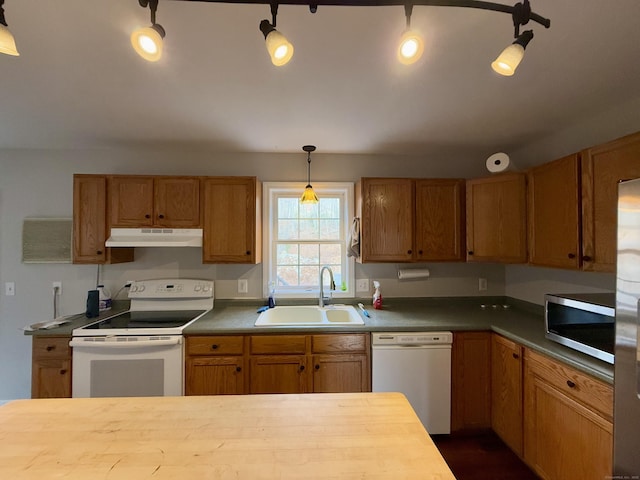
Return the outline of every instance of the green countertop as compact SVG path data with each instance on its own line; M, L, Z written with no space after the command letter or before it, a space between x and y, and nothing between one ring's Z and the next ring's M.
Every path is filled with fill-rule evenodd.
M330 332L340 333L353 332L409 331L494 331L516 342L559 360L608 383L613 383L613 365L586 355L545 338L543 307L507 297L447 297L443 298L385 298L383 310L375 310L370 304L370 299L362 300L371 316L367 318L360 313L365 323L359 326L332 326L328 327L304 326L255 327L254 323L258 316L257 309L263 306L265 302L251 301L217 300L214 309L208 314L184 329L184 336L200 335L309 333ZM71 335L72 330L97 320L86 318L83 314L70 317L71 323L54 329L25 332L30 335L45 336L62 336ZM98 319L107 317L128 309L128 301L115 303L111 311L102 313ZM359 300L344 303L357 304Z

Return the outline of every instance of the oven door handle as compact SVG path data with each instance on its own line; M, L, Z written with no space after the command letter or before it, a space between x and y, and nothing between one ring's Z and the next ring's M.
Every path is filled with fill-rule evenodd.
M180 337L175 338L158 340L121 341L102 341L98 342L77 340L73 339L69 342L69 347L75 347L95 349L122 349L142 347L157 347L178 345L182 343L182 338Z

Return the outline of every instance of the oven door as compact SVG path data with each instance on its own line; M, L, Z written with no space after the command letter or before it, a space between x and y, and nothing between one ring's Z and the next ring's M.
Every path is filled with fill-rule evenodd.
M72 383L72 397L120 397L143 396L179 396L184 394L183 372L184 368L183 340L181 335L158 335L154 336L124 336L74 337L70 343L73 348Z

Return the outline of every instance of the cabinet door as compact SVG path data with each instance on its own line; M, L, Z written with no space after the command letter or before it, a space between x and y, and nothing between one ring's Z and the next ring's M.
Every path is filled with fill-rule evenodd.
M107 181L105 176L89 175L74 175L73 206L73 263L87 263L91 264L102 263L106 262L106 195Z
M523 400L522 396L523 380L522 347L515 343L497 334L493 334L491 350L491 427L518 456L523 457Z
M250 393L254 394L269 393L306 393L311 391L307 365L307 357L303 355L260 355L250 357Z
M527 365L525 377L525 405L524 409L525 425L524 448L525 460L542 478L558 480L599 480L612 477L612 423L608 421L550 384L543 377L536 374Z
M371 391L368 380L369 373L368 363L368 359L366 355L313 355L312 359L313 365L313 393L320 393L353 392L362 392Z
M467 261L483 261L509 263L525 263L527 259L526 230L526 182L524 174L517 173L513 174L501 174L491 177L467 181Z
M583 243L583 269L590 271L615 272L616 259L617 223L617 185L620 180L640 178L640 132L587 150L582 153L582 177Z
M464 261L466 257L465 252L465 220L464 216L465 206L465 185L464 180L446 180L437 179L433 180L415 180L415 259L419 261Z
M529 253L529 262L535 265L577 269L581 266L580 223L580 209L579 160L577 153L570 156L533 168L528 173Z
M358 209L361 217L361 262L407 262L413 260L414 202L414 184L412 179L364 178L359 182L360 205Z
M186 366L186 374L185 395L192 395L243 394L245 381L244 361L242 356L219 356L217 357L192 357L187 359Z
M32 398L66 398L71 397L71 350L69 346L70 337L32 337L32 367L31 394Z
M452 431L482 429L491 428L491 392L490 388L491 376L491 332L455 332L452 353L452 412L451 427Z
M153 215L154 185L153 177L137 176L111 176L109 179L110 213L110 227L148 227L153 225L154 221Z
M161 226L183 228L197 228L201 225L199 191L200 179L195 177L156 177L154 181L155 197L154 208L155 224Z
M203 262L208 263L245 263L252 264L261 262L260 211L260 185L254 177L209 177L204 182L204 217Z

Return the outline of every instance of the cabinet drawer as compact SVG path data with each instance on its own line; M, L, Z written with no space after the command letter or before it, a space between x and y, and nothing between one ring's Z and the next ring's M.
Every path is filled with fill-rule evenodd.
M312 340L312 353L354 352L365 353L367 348L367 334L328 334L326 335L313 335Z
M32 351L33 358L43 359L50 358L65 358L71 356L71 347L69 346L70 338L68 337L33 337Z
M306 346L308 337L304 335L266 335L262 336L252 336L251 341L250 354L305 354L307 350Z
M201 336L199 337L186 337L186 351L187 355L235 355L243 355L243 336Z
M606 419L611 420L613 415L613 387L590 376L582 373L567 365L530 350L526 348L525 357L527 368L533 373L541 377L560 391L602 414Z

